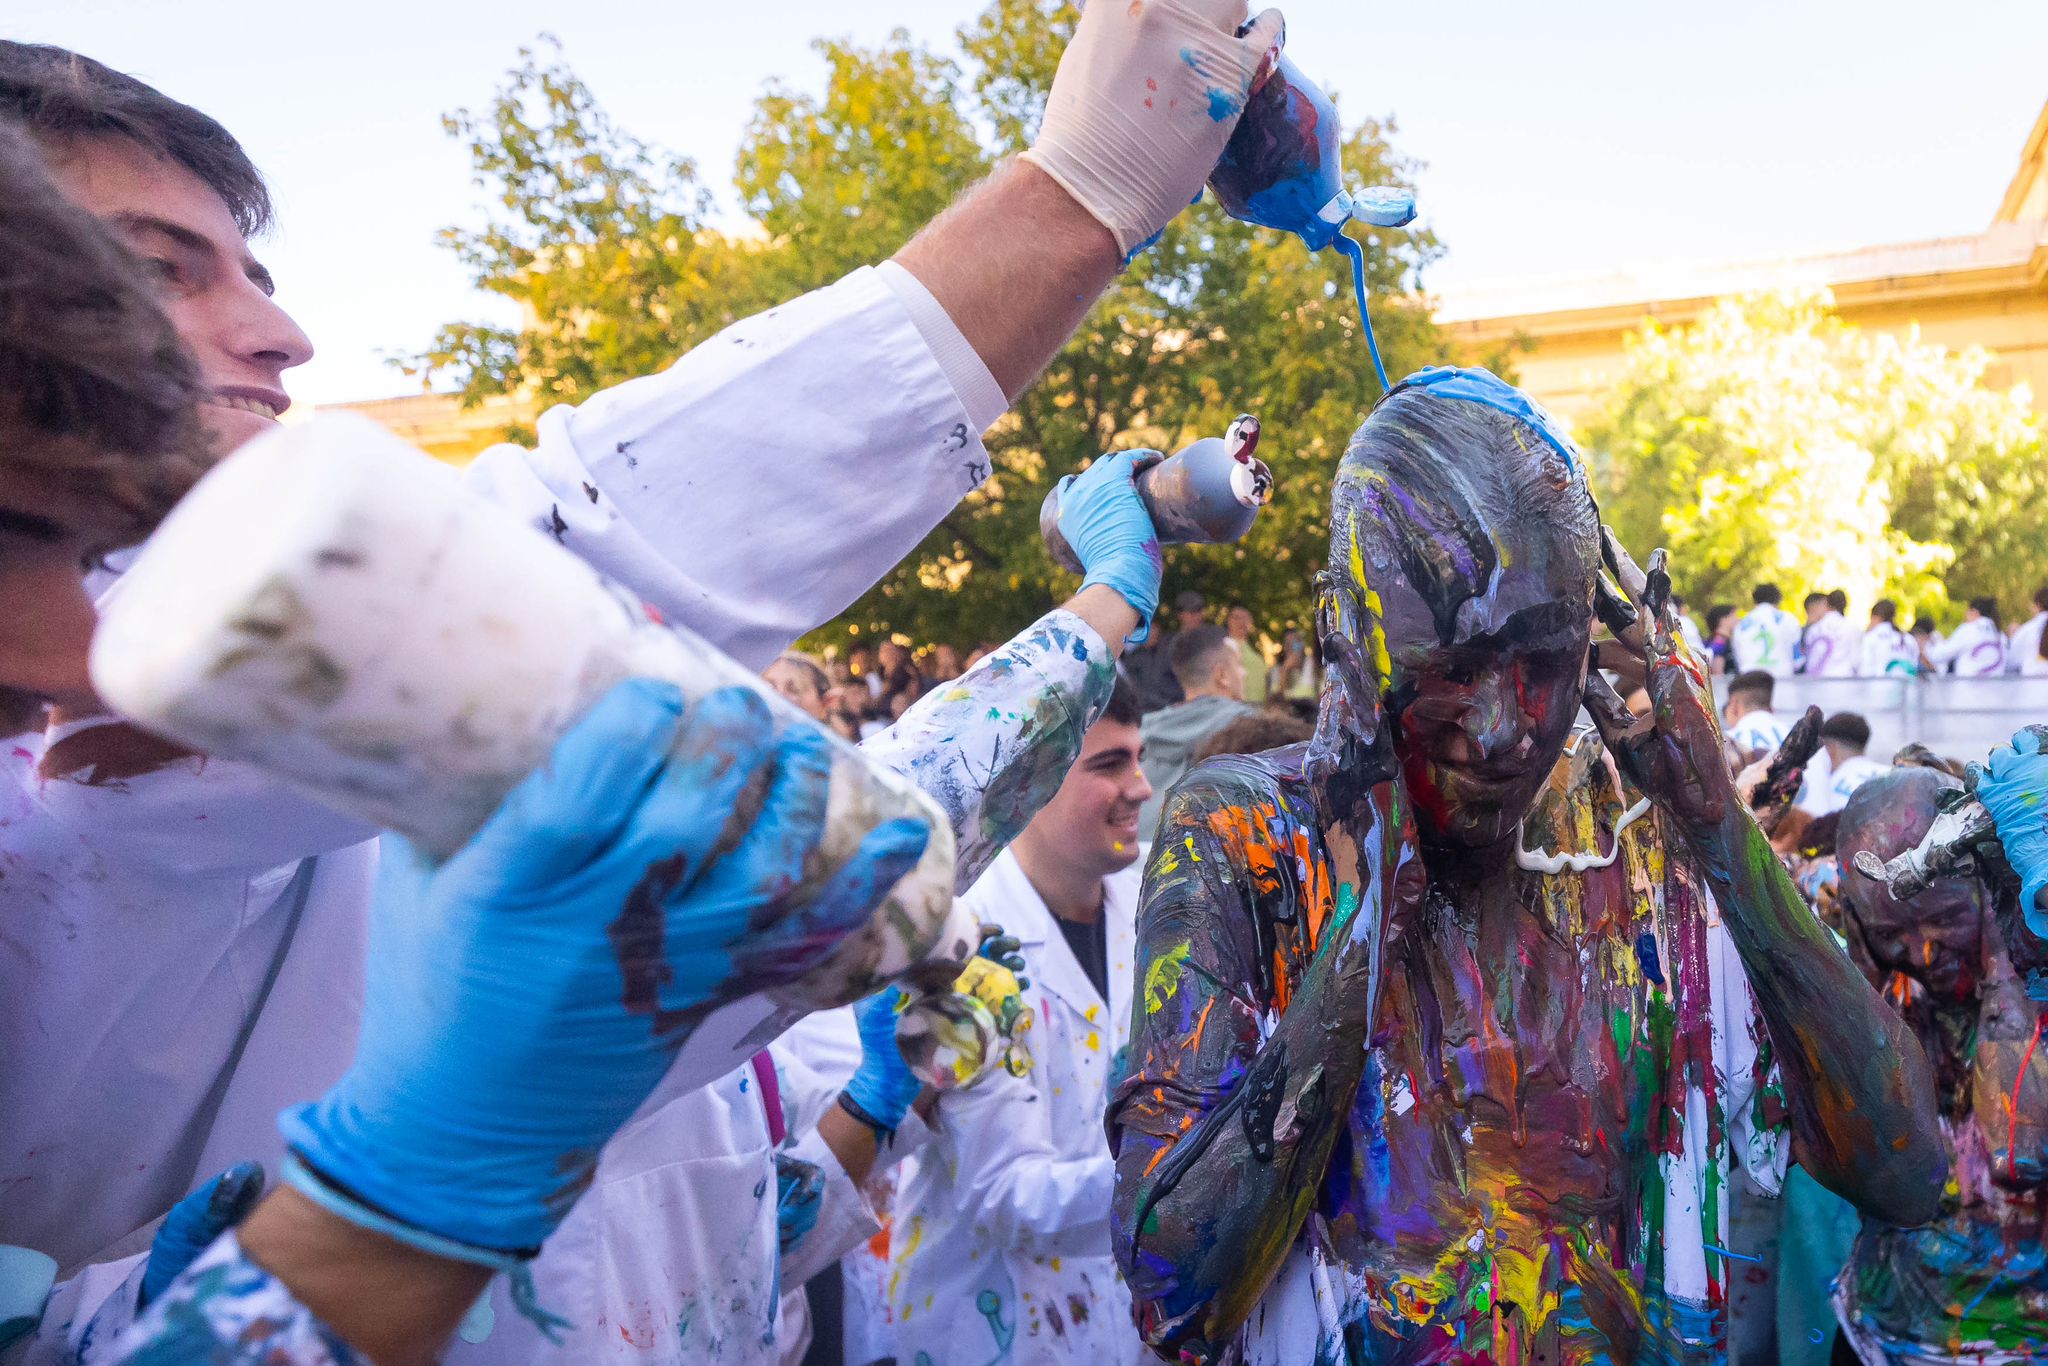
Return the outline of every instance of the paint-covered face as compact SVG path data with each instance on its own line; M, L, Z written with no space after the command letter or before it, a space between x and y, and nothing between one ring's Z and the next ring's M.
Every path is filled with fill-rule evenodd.
M1425 841L1470 847L1489 846L1511 835L1555 764L1577 713L1587 665L1597 560L1597 522L1575 448L1489 403L1404 389L1375 410L1348 450L1333 493L1332 575L1364 608L1355 617L1362 654L1386 675L1386 710ZM1487 375L1503 402L1526 399Z
M1984 924L1989 911L1981 882L1974 878L1943 877L1909 900L1900 900L1886 885L1854 868L1857 853L1867 850L1883 861L1915 846L1934 821L1939 793L1956 785L1952 779L1927 769L1900 769L1873 779L1858 790L1844 809L1838 833L1838 849L1849 912L1873 961L1883 971L1901 973L1921 984L1935 1001L1965 1000L1976 992L1984 961Z

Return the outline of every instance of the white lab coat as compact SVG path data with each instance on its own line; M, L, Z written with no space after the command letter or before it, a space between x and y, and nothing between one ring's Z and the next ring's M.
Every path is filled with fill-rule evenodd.
M189 760L133 777L80 768L57 777L38 775L47 739L22 735L0 755L0 1242L46 1249L65 1269L146 1248L155 1219L203 1179L239 1159L279 1157L278 1110L319 1096L348 1065L359 1015L365 922L377 856L372 833L231 762ZM497 447L471 466L472 482L719 647L758 668L799 633L835 615L912 548L987 470L978 430L991 418L987 372L961 377L961 347L930 342L934 303L896 267L869 270L726 330L662 372L542 417L537 450ZM622 1294L650 1284L710 1284L720 1259L773 1236L774 1198L736 1175L765 1161L766 1117L738 1071L693 1097L644 1109L607 1153L598 1182L535 1269L548 1303L551 1265L598 1257ZM673 1358L683 1304L649 1303L592 1305L608 1354L550 1351L553 1361ZM129 1275L110 1311L129 1299L140 1267L114 1267L61 1286L37 1340L9 1360L59 1360L121 1271ZM738 1361L768 1323L773 1287L765 1284L715 1303L706 1291L691 1341L727 1341ZM505 1366L519 1359L495 1334L472 1359ZM677 1244L678 1226L697 1232L695 1247Z
M1945 641L1930 645L1927 656L1938 666L1951 665L1958 677L1991 677L2005 672L2008 641L1995 623L1988 618L1965 619Z
M1791 613L1776 605L1759 603L1737 621L1730 638L1731 651L1737 672L1760 670L1778 677L1790 677L1794 673L1802 633L1800 623Z
M899 1194L891 1240L895 1269L891 1287L899 1362L959 1366L1005 1363L1120 1365L1145 1358L1110 1247L1108 1220L1115 1172L1102 1125L1113 1065L1128 1041L1136 914L1143 860L1106 880L1106 942L1111 1000L1104 1003L1082 970L1052 915L1010 852L1003 853L965 897L984 921L999 922L1022 942L1036 1020L1029 1036L1034 1067L1023 1079L1002 1074L942 1099L916 1170Z
M1804 639L1803 671L1807 676L1832 678L1849 677L1855 675L1861 634L1838 612L1831 610L1807 630Z
M1753 755L1758 751L1773 752L1788 738L1789 726L1769 710L1754 710L1744 714L1725 728L1725 737L1740 750Z

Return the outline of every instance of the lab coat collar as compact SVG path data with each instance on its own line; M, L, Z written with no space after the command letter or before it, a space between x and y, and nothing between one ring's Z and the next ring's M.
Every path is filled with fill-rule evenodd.
M1005 849L969 894L981 919L999 924L1024 946L1034 987L1041 987L1085 1018L1093 1008L1097 1020L1105 1008L1116 1018L1128 1009L1130 989L1128 968L1135 950L1135 912L1143 858L1128 869L1105 880L1106 945L1111 1001L1104 1002L1071 950L1052 913L1009 849Z

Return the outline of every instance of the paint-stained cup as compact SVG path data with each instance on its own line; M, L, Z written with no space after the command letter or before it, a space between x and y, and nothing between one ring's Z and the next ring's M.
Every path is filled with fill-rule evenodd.
M94 682L105 702L140 726L212 755L248 762L340 809L401 833L438 858L459 849L586 710L616 683L637 675L676 683L690 703L720 688L748 687L767 701L779 727L818 727L751 672L684 628L660 623L638 600L506 508L473 496L457 473L361 417L333 414L264 434L221 463L171 513L104 606L91 657ZM911 816L931 831L927 853L872 914L805 977L724 1008L701 1026L683 1055L698 1080L720 1075L796 1016L856 1000L905 975L942 988L975 953L978 923L953 901L955 839L941 810L914 785L823 730L833 752L825 831L806 871L820 884L883 822Z

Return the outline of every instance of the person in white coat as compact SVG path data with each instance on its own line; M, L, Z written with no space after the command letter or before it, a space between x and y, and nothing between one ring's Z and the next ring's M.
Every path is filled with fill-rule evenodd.
M1790 727L1772 711L1776 681L1768 672L1752 671L1731 679L1722 711L1725 738L1746 764L1775 751L1786 739Z
M542 417L536 450L496 449L478 460L468 477L674 619L757 668L797 634L838 612L914 545L988 469L978 435L1058 348L1125 259L1193 197L1232 129L1193 95L1140 127L1106 113L1118 80L1212 81L1225 69L1248 86L1278 48L1277 14L1236 37L1242 5L1175 0L1138 10L1095 6L1062 65L1060 111L1033 148L883 265L736 326L663 372ZM75 1278L43 1324L63 1344L135 1269L99 1264L146 1246L154 1219L208 1175L250 1155L275 1162L277 1111L318 1094L348 1063L360 1004L365 915L377 854L371 830L291 796L249 769L170 751L90 710L90 694L69 689L70 711L9 744L0 786L9 874L0 890L15 952L0 957L0 1111L9 1117L0 1145L0 1241L45 1247ZM64 153L58 180L74 201L115 225L167 284L166 309L198 363L220 450L268 426L286 406L281 374L310 356L310 342L277 306L244 238L269 216L260 178L225 130L202 114L74 53L0 43L0 107ZM652 1266L668 1285L702 1279L654 1211L681 1207L646 1188L629 1159L607 1226L587 1247ZM696 1100L736 1117L711 1146L719 1162L768 1133L737 1072ZM676 1148L647 1134L640 1161L676 1168ZM79 678L90 611L72 614ZM1175 56L1193 41L1213 58L1198 71ZM474 1358L499 1364L517 1359L500 1339ZM743 467L708 463L735 449L755 453ZM708 1124L669 1117L675 1133L710 1133ZM690 1209L708 1228L734 1210ZM750 1302L735 1317L766 1322Z
M1977 597L1968 602L1963 621L1947 639L1928 646L1927 657L1938 668L1949 668L1957 677L1968 678L1994 677L2006 671L2008 642L2000 623L1996 600L1988 597Z
M1753 607L1738 620L1731 634L1731 649L1737 673L1760 671L1775 677L1791 677L1800 662L1801 623L1782 607L1782 592L1775 584L1763 583L1753 589Z
M1139 705L1129 686L1120 682L1059 791L965 897L984 921L1000 922L1021 944L1036 1019L1029 1033L1032 1069L927 1101L931 1135L898 1199L894 1217L890 1295L899 1363L1133 1366L1146 1355L1132 1324L1129 1299L1111 1253L1108 1219L1114 1174L1102 1121L1128 1038L1135 914L1141 876L1138 811L1150 788L1140 767Z

